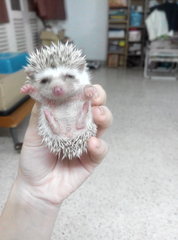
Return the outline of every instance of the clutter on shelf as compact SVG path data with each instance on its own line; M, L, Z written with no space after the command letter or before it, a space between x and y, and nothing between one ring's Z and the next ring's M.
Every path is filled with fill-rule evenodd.
M126 7L127 5L127 0L109 0L109 6L112 7Z
M140 6L135 6L137 7L133 6L131 7L130 20L130 25L134 27L140 27L142 25L143 21L143 7L139 5Z
M162 79L166 77L177 79L178 73L178 36L177 32L173 37L162 37L151 42L147 49L146 54L145 67L144 74L146 78L153 78L158 77Z
M129 0L124 2L118 1L117 2L113 1L109 1L108 24L108 49L107 62L109 67L114 67L127 66L128 59L136 57L136 61L134 60L139 66L143 65L145 29L144 23L145 11L145 1L141 0Z
M72 43L72 41L69 37L65 36L65 29L62 29L58 30L54 29L50 26L48 26L43 30L42 30L40 34L40 38L42 45L47 45L49 46L52 42L56 43L59 42L66 43L67 41L71 43Z
M96 60L87 60L87 67L91 70L96 70L100 68L101 66L101 62Z
M130 44L129 47L128 52L130 53L128 53L131 57L132 55L135 56L140 56L141 54L141 43L132 43L134 44Z
M116 40L111 40L108 47L110 49L108 49L110 53L114 52L113 53L117 52L120 53L124 53L124 48L126 44L126 41L124 40L118 40L120 41Z
M108 30L108 66L113 67L124 66L126 62L126 56L125 56L127 49L126 50L127 44L126 46L127 39L127 35L128 15L128 1L112 1L112 4L110 4L108 19L108 25L109 23Z
M141 30L138 30L137 28L130 28L129 31L129 42L137 42L141 41L141 35L142 37Z

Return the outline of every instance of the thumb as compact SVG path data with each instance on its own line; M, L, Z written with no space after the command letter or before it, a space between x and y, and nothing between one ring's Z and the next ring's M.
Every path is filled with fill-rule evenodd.
M36 102L32 110L30 120L25 134L24 141L23 145L28 146L38 146L42 144L42 140L38 133L38 121L40 109L40 104Z

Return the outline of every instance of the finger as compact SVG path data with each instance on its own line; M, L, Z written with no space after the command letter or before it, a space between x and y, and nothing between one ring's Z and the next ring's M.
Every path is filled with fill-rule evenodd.
M108 147L105 141L102 140L95 137L91 137L88 142L88 147L87 145L88 152L90 159L91 163L95 164L94 165L94 167L101 163L101 162L106 155L108 151Z
M42 142L41 138L38 133L38 126L39 110L40 105L39 103L35 103L35 104L32 110L30 119L27 129L24 139L24 143L22 144L26 145L31 146L41 145L41 140Z
M96 106L98 107L94 106L96 107L92 107L93 119L95 123L97 126L98 131L97 132L97 136L101 136L103 134L104 130L108 128L112 123L113 119L111 111L105 106Z
M92 105L95 106L104 105L106 102L106 97L107 99L106 94L106 93L102 86L98 84L92 86L96 89L95 93L95 97L93 97L92 101Z

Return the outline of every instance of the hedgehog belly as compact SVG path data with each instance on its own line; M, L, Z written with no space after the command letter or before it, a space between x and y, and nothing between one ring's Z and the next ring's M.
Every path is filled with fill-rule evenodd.
M46 125L45 120L43 115L41 113L41 117L39 119L39 134L42 138L42 142L48 147L51 152L55 154L60 156L62 159L67 158L71 159L76 157L80 157L84 152L87 152L87 142L89 138L96 135L97 130L96 126L93 122L91 116L88 121L87 126L87 127L84 131L79 133L78 135L73 138L63 137L59 135L56 135L52 133L50 128Z

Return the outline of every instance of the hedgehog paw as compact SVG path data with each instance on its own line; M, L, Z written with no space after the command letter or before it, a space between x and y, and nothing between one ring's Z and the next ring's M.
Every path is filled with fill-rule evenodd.
M89 100L94 98L97 97L97 92L96 88L91 85L87 85L84 89L84 98Z
M23 86L22 86L20 90L21 93L26 94L30 94L34 92L35 91L35 87L31 86L33 85L27 84Z

